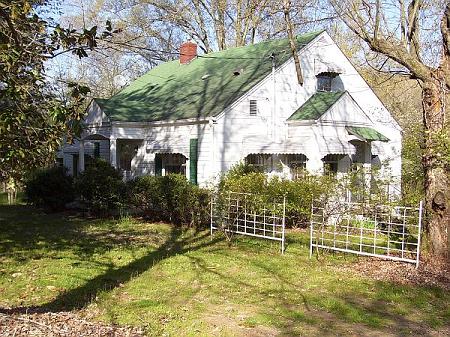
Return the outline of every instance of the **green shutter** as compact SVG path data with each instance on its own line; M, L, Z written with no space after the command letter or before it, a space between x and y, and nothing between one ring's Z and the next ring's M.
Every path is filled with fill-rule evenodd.
M190 175L189 179L191 183L196 184L197 184L197 172L198 152L198 139L190 139L190 156L189 160L190 170Z
M157 154L155 156L155 175L157 176L161 176L162 174L162 159L161 155Z

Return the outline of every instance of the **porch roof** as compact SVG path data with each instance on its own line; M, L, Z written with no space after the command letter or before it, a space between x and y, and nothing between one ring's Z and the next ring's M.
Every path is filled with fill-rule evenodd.
M368 127L363 127L347 126L346 128L349 133L365 141L381 141L385 142L389 141L389 138L385 137L384 135L372 128Z
M271 141L266 138L262 139L259 137L253 137L245 139L243 142L244 155L261 153L262 154L303 154L309 157L317 153L318 153L322 156L329 154L356 154L356 147L347 141L349 140L341 137L337 136L321 137L306 137L298 138L281 142L277 142Z
M345 93L345 91L340 92L318 92L313 95L298 109L286 120L290 121L311 120L317 120L333 106Z

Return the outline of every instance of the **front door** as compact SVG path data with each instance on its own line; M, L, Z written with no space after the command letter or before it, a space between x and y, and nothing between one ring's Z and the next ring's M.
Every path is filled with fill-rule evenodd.
M72 163L72 167L73 177L77 177L78 176L79 162L79 155L77 154L73 154L72 156L73 158Z

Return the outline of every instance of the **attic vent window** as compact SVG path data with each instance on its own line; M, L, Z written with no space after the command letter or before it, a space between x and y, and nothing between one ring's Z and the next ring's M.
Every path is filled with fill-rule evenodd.
M257 100L250 100L250 116L256 116L257 114L258 109L257 104Z
M321 74L317 75L317 91L324 92L331 92L332 86L332 81L335 76L334 77L332 73L319 73Z

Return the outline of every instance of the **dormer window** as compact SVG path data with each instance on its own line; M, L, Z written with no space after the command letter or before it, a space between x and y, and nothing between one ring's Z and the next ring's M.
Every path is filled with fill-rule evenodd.
M317 91L324 92L331 92L332 85L332 81L334 77L331 73L322 73L318 75L317 76Z
M250 100L249 103L249 112L250 116L256 116L257 114L258 109L257 106L257 100Z

